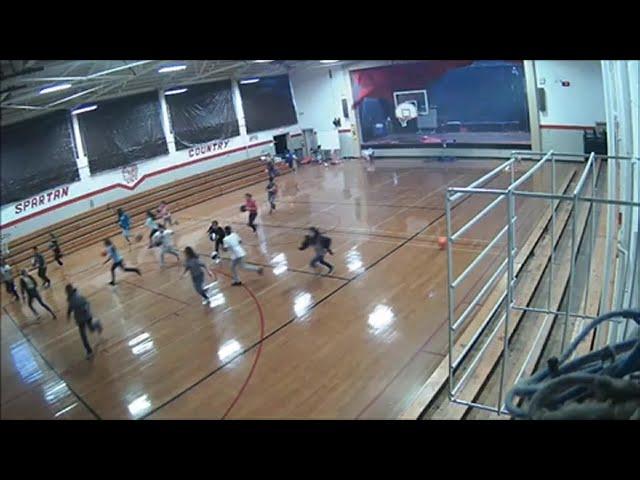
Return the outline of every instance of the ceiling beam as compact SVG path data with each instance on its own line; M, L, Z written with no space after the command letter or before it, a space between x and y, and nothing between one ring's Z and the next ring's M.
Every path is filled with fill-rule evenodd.
M50 108L78 97L92 92L97 90L101 87L96 87L89 89L85 90L64 98L56 101L49 104L47 104L45 108Z
M108 93L119 88L123 88L130 80L137 77L130 76L126 79L120 82L115 82L111 85L106 87L102 90L96 92L96 94L91 96L87 101L95 101L104 97ZM141 76L146 73L155 68L156 64L152 64L138 72L138 76Z
M152 60L145 60L131 63L118 67L117 67L93 74L84 78L88 79L93 78L105 75L111 73L127 69L131 69L132 67L147 64L156 61ZM134 77L136 74L134 69L134 71Z
M241 66L246 64L246 62L242 61L241 62L237 62L222 68L212 70L206 74L195 77L194 80L202 80L211 76L219 74L221 72L231 70L231 69L235 69Z

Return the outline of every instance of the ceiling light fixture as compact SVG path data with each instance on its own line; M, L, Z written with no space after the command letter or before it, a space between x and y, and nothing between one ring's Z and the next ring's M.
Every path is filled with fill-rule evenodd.
M320 60L320 63L328 64L333 63L339 62L341 60Z
M72 85L68 83L66 84L61 84L48 87L46 87L40 90L39 94L43 94L50 93L58 91L65 90L71 87Z
M273 60L255 60L252 62L257 63L269 63L275 61Z
M178 88L176 89L171 89L164 92L165 95L173 95L183 93L187 91L189 89L185 88Z
M87 112L95 110L98 108L96 104L78 108L71 111L72 115L78 115L78 114Z
M159 73L168 73L185 70L188 67L185 65L174 65L176 66L171 66L163 67L158 70Z
M250 84L259 82L261 80L258 78L252 78L254 79L248 79L242 80L241 79L240 84Z

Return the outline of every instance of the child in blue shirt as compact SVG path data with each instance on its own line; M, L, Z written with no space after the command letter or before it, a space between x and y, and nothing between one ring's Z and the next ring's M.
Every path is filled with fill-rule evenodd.
M113 263L111 267L111 275L112 279L109 283L111 286L115 285L115 269L120 268L127 272L134 272L141 276L142 275L139 269L135 268L128 268L124 265L124 261L122 257L116 248L112 243L110 239L105 239L104 244L106 249L106 253L107 259L104 263L106 264L111 260Z
M130 222L130 218L126 212L124 212L122 208L118 208L117 212L118 216L117 224L121 227L123 235L129 244L131 243L130 238L130 230L131 226Z

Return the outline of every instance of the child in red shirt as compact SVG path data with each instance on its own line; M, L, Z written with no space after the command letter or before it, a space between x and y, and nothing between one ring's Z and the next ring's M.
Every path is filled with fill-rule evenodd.
M258 213L258 208L256 203L253 199L251 193L246 193L245 196L246 199L245 204L246 209L249 213L248 226L256 233L257 231L256 226L254 223Z

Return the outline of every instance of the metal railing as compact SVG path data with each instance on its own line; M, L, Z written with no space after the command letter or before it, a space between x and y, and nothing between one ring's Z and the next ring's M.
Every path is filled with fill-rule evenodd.
M449 376L448 392L451 402L500 414L507 413L504 407L505 380L509 366L509 344L514 312L544 314L562 319L561 352L567 345L569 318L592 319L596 316L584 314L584 308L592 287L590 276L594 247L596 239L594 207L598 204L639 208L640 203L616 198L612 192L606 192L606 197L598 197L596 186L602 161L638 161L630 157L609 157L592 153L588 155L550 152L513 151L510 159L464 188L452 187L447 189L445 205L447 245ZM516 244L517 223L516 200L519 196L523 199L541 199L549 203L550 213L547 229L550 237L550 260L548 264L548 288L546 292L546 308L517 304L515 292L518 276L515 261L519 251ZM494 406L480 403L474 398L461 399L461 392L501 328L503 333L502 340L500 375L497 400ZM571 226L568 287L564 309L552 308L552 288L558 238L557 217L558 204L570 201L569 222ZM493 238L458 275L454 275L454 249L457 242L507 201L505 225L498 225ZM456 315L457 291L463 283L504 239L506 259L494 262L495 269L487 281L473 297L460 315ZM591 216L586 285L582 285L585 300L582 306L573 301L578 250L581 240L577 238L579 207L586 204L586 222ZM506 266L506 280L504 290L461 349L456 351L455 344L475 308L500 284L497 280L504 278ZM452 220L452 211L455 205L472 195L497 196L462 226L454 230ZM563 164L576 163L584 166L571 194L558 192L556 158L561 156ZM550 167L550 191L533 191L524 189L525 184L546 166ZM537 159L535 163L517 179L515 166L523 159ZM508 188L487 188L487 184L501 178L508 170L510 175ZM539 332L514 382L518 380L530 358L540 336ZM487 326L500 314L490 334L484 336ZM461 378L457 379L463 363L466 369ZM484 344L478 348L478 342L484 337ZM473 358L467 358L474 349Z

